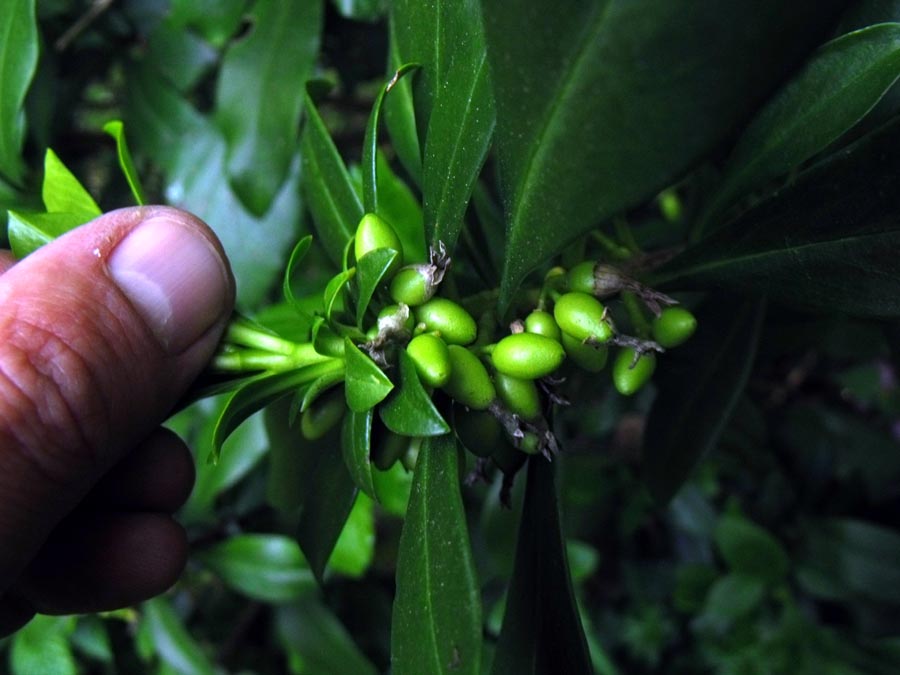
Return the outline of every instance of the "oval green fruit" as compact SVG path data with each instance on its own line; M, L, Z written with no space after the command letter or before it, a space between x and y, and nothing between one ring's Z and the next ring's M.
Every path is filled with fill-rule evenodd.
M631 347L625 347L617 355L613 367L612 375L615 387L623 395L628 396L632 395L642 388L650 379L656 367L656 355L651 352L641 355L632 367L635 354L635 349Z
M389 292L391 297L395 302L405 304L411 307L416 307L428 301L434 294L437 287L433 282L433 273L430 266L417 264L404 267L395 274L391 281Z
M570 269L567 274L567 283L570 291L580 292L593 295L594 291L594 273L595 261L585 261L576 265Z
M494 377L494 384L498 397L509 411L528 421L538 418L541 414L541 403L540 396L537 386L533 380L517 378L498 371Z
M681 307L674 306L663 309L660 315L653 320L652 327L652 333L655 341L665 348L677 347L687 341L695 332L697 325L696 317L689 311Z
M600 342L607 342L613 335L613 330L609 322L604 319L604 306L599 300L586 293L575 291L564 294L557 299L554 308L554 317L561 330L575 338L582 341L591 338Z
M451 370L450 378L442 387L451 397L459 403L475 410L485 410L496 397L495 389L487 370L478 357L464 347L457 345L449 345L448 350L450 358Z
M357 262L367 254L378 249L387 248L395 250L399 253L392 266L392 271L402 266L402 243L391 225L374 213L367 213L362 218L357 228L354 243L354 252Z
M565 358L565 351L559 342L543 335L525 332L509 335L500 340L495 346L491 354L493 364L497 371L503 374L518 378L531 380L551 374L560 366Z
M456 303L448 299L438 297L430 300L415 309L416 320L425 325L427 331L436 331L445 342L452 345L468 345L475 341L477 334L477 325L474 319L466 310Z
M425 384L432 387L442 387L449 380L451 372L450 356L446 343L436 335L425 333L414 337L407 345L407 352L413 361L421 381Z
M502 427L496 418L489 412L482 410L468 410L461 406L454 404L453 428L457 438L464 447L477 457L488 457L492 455L499 444L507 442Z
M393 332L400 332L404 331L412 336L415 326L415 319L409 308L401 308L401 306L392 304L382 308L377 317L377 326L380 330L383 326Z
M582 369L593 373L602 371L606 365L608 358L608 347L601 345L596 347L586 344L566 333L562 333L562 343L567 355L573 363Z
M545 336L558 341L561 339L561 332L552 314L545 311L536 309L527 316L524 323L526 332Z

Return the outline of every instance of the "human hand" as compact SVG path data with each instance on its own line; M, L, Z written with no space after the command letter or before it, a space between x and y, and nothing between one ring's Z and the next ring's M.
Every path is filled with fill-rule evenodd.
M204 224L183 211L164 207L138 207L111 212L59 238L17 264L6 252L0 253L0 637L18 628L37 612L52 614L102 611L132 604L166 590L178 577L186 561L185 531L170 516L189 495L193 480L193 461L183 441L159 426L212 355L229 318L234 300L234 281L220 244Z

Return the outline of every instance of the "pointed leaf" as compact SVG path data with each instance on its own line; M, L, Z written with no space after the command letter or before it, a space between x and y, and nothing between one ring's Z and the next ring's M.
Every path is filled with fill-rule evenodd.
M299 303L293 292L293 280L298 266L305 256L312 244L312 235L307 235L300 240L295 246L290 255L287 265L285 269L282 287L283 296L288 303L304 315L307 315L306 311L301 308Z
M717 305L707 306L697 313L698 331L684 346L665 355L655 379L659 392L648 420L644 443L644 476L651 493L659 504L664 504L672 498L701 458L715 446L748 379L757 347L764 306L756 301L742 301L726 298Z
M8 236L13 253L16 259L21 259L46 244L76 227L92 220L95 216L90 213L28 213L13 211L9 211L8 226Z
M358 487L371 498L377 501L377 497L373 481L373 469L370 458L373 410L360 413L351 411L344 417L341 441L344 461L351 476Z
M343 302L338 302L341 298L341 291L344 290L348 283L356 275L356 268L350 268L335 275L328 283L324 292L324 302L325 316L329 321L335 309L337 304L338 308L343 307Z
M371 251L357 261L357 280L359 295L356 308L356 319L358 327L362 327L366 311L375 292L382 283L399 255L399 252L388 248L384 248Z
M384 106L384 119L394 148L401 163L417 186L421 184L422 159L413 101L411 78L405 78L398 82L391 96L386 99ZM402 65L397 46L394 16L389 16L389 71L394 72Z
M789 571L790 560L782 544L768 531L744 517L737 515L724 515L719 518L715 531L715 541L723 558L732 572L755 578L771 585L781 582Z
M375 548L375 521L374 502L366 494L358 493L352 508L340 533L328 562L328 569L336 574L358 579L364 576L374 560Z
M365 412L381 402L395 386L377 365L352 342L349 338L345 338L346 380L346 395L348 405L353 412Z
M482 633L481 602L460 490L459 457L454 436L448 435L425 440L418 456L410 501L401 537L397 563L397 591L393 612L391 644L391 665L394 675L449 674L476 674L480 672Z
M39 39L35 11L36 0L6 0L0 9L0 67L0 173L13 183L19 185L24 177L25 167L21 155L25 132L24 100L37 68L39 52Z
M266 212L287 176L295 147L294 142L303 104L303 85L315 61L323 18L323 0L309 0L297 3L274 0L257 0L251 7L251 33L232 44L225 53L217 82L215 118L228 144L227 166L234 190L248 210L258 217Z
M900 23L885 23L868 27L842 36L826 44L814 53L807 65L764 107L743 133L729 159L721 186L711 201L702 220L713 218L737 198L798 166L834 141L866 115L900 76Z
M560 524L552 465L541 457L532 457L529 462L526 489L516 551L515 567L508 591L503 626L498 640L492 671L496 675L515 673L534 675L549 675L562 672L573 675L593 673L584 634L574 597Z
M113 120L103 125L103 131L115 139L116 143L119 165L138 205L144 205L146 201L140 179L134 164L132 156L126 141L123 123L119 120Z
M402 244L404 265L427 261L427 250L422 209L417 199L409 187L392 169L384 154L379 151L377 159L377 171L379 196L377 214L393 226Z
M101 210L89 193L63 163L52 149L48 148L45 156L44 175L42 187L42 197L47 211L53 213L85 213L90 214L94 217L101 215Z
M190 673L194 675L212 675L216 672L212 663L189 633L168 600L161 597L145 602L142 606L142 621L141 632L146 631L152 642L160 659L177 673Z
M400 382L398 387L379 409L380 418L387 428L400 435L419 437L437 436L449 433L450 428L435 406L429 394L422 385L411 357L404 350L399 352Z

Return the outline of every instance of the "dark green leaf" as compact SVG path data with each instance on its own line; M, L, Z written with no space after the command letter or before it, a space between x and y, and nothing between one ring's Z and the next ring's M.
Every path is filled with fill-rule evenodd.
M251 9L252 31L226 51L217 81L216 102L216 119L228 144L227 165L234 191L251 213L259 217L266 212L285 180L295 151L294 142L303 104L303 86L314 63L318 51L324 0L308 0L298 3L275 0L256 0Z
M786 6L781 0L709 2L694 0L616 0L576 3L561 11L553 0L483 0L484 26L497 110L496 140L506 214L508 240L500 306L506 307L526 274L603 221L655 195L732 131L824 34L846 2L802 0Z
M26 213L14 211L8 211L8 236L14 256L18 259L23 258L37 249L78 226L87 222L94 218L93 214L83 213Z
M316 588L316 583L296 542L292 539L279 535L257 534L245 534L231 537L198 554L198 558L218 575L228 585L237 591L251 598L270 603L283 603L296 600Z
M688 343L660 359L660 367L656 377L659 392L648 420L644 443L644 478L655 500L661 504L668 502L681 486L697 463L716 443L747 381L756 351L764 308L759 302L725 299L717 304L704 307L697 313L698 330Z
M361 168L362 166L362 173L363 200L365 211L369 213L378 213L378 187L379 183L377 179L378 130L383 104L387 95L407 73L411 72L418 68L418 64L407 63L400 66L389 81L383 85L372 107L364 137Z
M413 100L411 78L399 80L392 94L384 103L384 119L395 150L401 163L417 185L421 184L422 159ZM395 21L392 14L389 21L389 55L390 71L396 71L402 64L397 48L395 32Z
M425 440L418 455L412 491L400 542L397 564L397 592L394 604L391 636L392 672L396 675L411 675L451 673L480 673L482 634L481 602L460 490L459 458L455 440L450 434Z
M37 68L39 51L39 43L35 12L35 0L6 0L0 9L0 67L0 172L12 183L21 184L26 169L20 155L25 133L24 103L27 91Z
M362 204L353 186L345 165L338 152L308 92L305 98L305 110L306 120L301 139L301 155L303 159L303 189L315 224L318 237L333 263L340 264L345 246L355 233L358 224L364 213Z
M73 617L59 617L38 615L14 635L9 655L11 671L15 675L25 675L49 673L56 675L76 675L79 671L68 639L74 627Z
M357 486L373 499L378 500L375 490L373 480L373 469L370 458L373 410L360 413L349 411L345 417L343 423L341 442L344 461L351 476Z
M189 633L167 599L161 597L145 602L142 606L142 631L146 630L152 640L160 659L178 673L185 675L214 675L216 671L212 663Z
M374 294L382 282L386 281L385 277L391 269L400 252L387 248L372 250L361 258L357 263L357 272L356 276L359 294L356 307L356 316L357 326L362 327L366 311Z
M42 188L42 198L48 213L82 213L89 214L93 217L99 216L102 212L93 198L78 180L62 162L52 149L48 149L45 156L44 173Z
M786 552L780 542L766 530L743 517L735 515L725 515L720 518L715 531L715 541L722 556L732 572L755 578L770 585L781 582L787 574L790 562Z
M345 338L346 380L346 394L348 406L355 412L364 412L372 408L379 403L390 393L394 386L381 369L348 338Z
M401 241L403 249L403 260L405 264L427 261L427 252L422 209L418 201L406 183L395 174L383 153L379 152L377 159L378 190L379 194L377 214L391 224Z
M300 311L304 315L308 314L300 306L294 294L293 287L293 281L297 267L303 259L308 251L312 243L312 235L307 235L300 240L295 246L290 255L284 274L282 289L283 295L285 299L291 306Z
M900 258L894 254L900 244L900 223L895 215L900 211L900 192L895 188L900 180L900 124L894 124L879 133L866 137L850 148L803 175L797 182L684 252L658 271L650 283L685 288L720 288L771 296L773 300L823 312L882 317L900 316Z
M96 616L89 615L78 617L76 627L70 638L72 644L78 651L92 659L110 665L114 663L114 657L109 633L103 620Z
M344 380L344 374L342 370L336 370L320 377L312 382L304 389L299 390L292 405L292 414L294 415L298 412L304 412L323 394L331 388ZM299 397L300 403L298 407L295 403ZM292 415L291 423L294 419Z
M144 205L146 201L141 183L140 178L134 165L133 159L126 141L123 123L119 120L114 120L107 123L103 126L103 131L116 140L117 154L120 168L123 173L135 199L138 205Z
M312 598L307 598L291 606L277 608L275 616L275 622L278 638L291 658L302 665L298 671L317 675L377 675L378 671L364 656L344 627L332 613L318 601Z
M334 573L353 578L361 578L372 564L375 552L375 525L374 502L366 494L358 493L356 499L337 540L328 562L328 569Z
M169 15L169 21L173 26L180 27L185 26L197 29L207 40L218 46L223 45L233 34L239 26L248 2L244 0L172 0Z
M324 301L325 317L330 320L334 309L343 307L343 302L341 302L341 293L356 273L356 268L350 268L339 273L332 278L328 283L324 292Z
M435 406L429 394L422 385L411 357L404 351L399 351L400 381L396 390L379 409L379 414L386 427L397 434L416 437L438 436L450 432L450 428Z
M147 40L145 58L169 81L180 91L189 91L212 69L219 59L219 53L212 45L193 31L173 25L172 20L164 20L155 27Z
M711 586L702 610L694 625L701 630L723 632L727 630L734 621L752 612L763 600L765 593L765 583L757 577L733 573L720 578Z
M515 566L509 588L503 625L497 645L492 671L496 675L511 673L537 675L592 673L591 662L572 587L561 529L553 473L553 465L541 457L532 457L529 462L525 497L517 544Z
M402 462L396 461L388 471L381 471L376 468L373 472L373 481L376 493L378 495L381 508L389 514L403 518L406 513L412 485L413 474L404 467Z
M886 23L873 26L839 37L820 48L801 72L792 79L763 109L743 133L729 159L721 186L710 202L702 220L713 218L737 198L798 166L834 141L866 115L900 76L900 23Z

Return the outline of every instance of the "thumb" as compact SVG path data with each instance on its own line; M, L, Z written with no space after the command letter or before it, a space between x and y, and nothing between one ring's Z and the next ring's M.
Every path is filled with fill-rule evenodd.
M167 207L140 207L110 212L45 246L0 275L0 595L35 553L56 523L73 508L105 471L163 420L212 355L234 305L234 281L220 244L204 223L184 212Z

